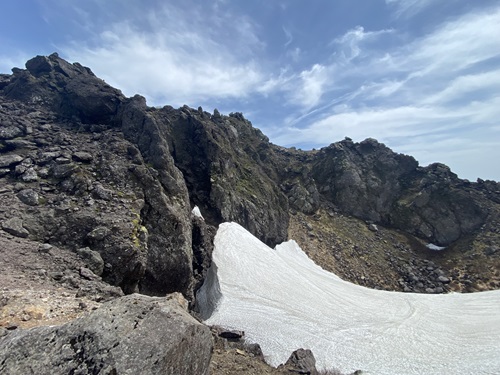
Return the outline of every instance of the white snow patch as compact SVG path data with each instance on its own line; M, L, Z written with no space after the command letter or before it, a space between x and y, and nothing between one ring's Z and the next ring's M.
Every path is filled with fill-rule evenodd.
M223 223L216 234L213 256L214 266L206 283L198 293L202 302L201 311L208 325L216 324L245 331L248 340L260 344L268 362L275 366L285 362L292 351L301 348L310 348L316 357L318 368L337 368L346 373L360 369L370 374L500 374L500 290L468 294L429 295L372 290L347 282L315 265L293 240L271 249L236 223Z
M204 220L204 219L198 206L195 205L193 209L192 210L192 214Z
M426 245L427 248L431 250L440 251L445 249L447 247L443 247L430 243Z

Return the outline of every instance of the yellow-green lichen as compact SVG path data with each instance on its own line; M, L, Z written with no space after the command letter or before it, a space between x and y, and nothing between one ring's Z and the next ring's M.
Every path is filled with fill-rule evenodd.
M135 218L132 221L133 228L131 233L130 238L135 246L138 248L142 248L141 242L141 238L142 240L147 236L148 232L147 228L143 225L141 223L141 219L139 215L140 214L134 213Z

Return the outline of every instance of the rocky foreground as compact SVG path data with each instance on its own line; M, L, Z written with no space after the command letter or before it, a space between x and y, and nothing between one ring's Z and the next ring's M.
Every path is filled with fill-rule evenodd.
M13 352L26 336L15 329L62 324L93 311L107 301L111 309L136 297L116 298L136 293L154 296L182 293L190 310L196 305L195 295L210 265L216 226L225 221L237 221L265 243L273 246L291 237L319 264L348 280L368 287L420 293L472 292L500 288L500 183L492 181L463 181L441 163L422 168L412 157L395 153L371 138L357 144L347 138L315 152L287 149L274 145L240 113L221 115L216 109L211 114L200 108L150 108L143 97L128 98L95 76L89 68L69 63L55 55L35 57L26 63L26 69L13 68L13 74L0 74L0 257L2 266L0 300L1 349ZM90 360L80 354L77 341L69 353L80 361L73 373L93 373L78 366ZM13 362L0 359L0 373L9 373ZM101 368L102 373L125 373L108 363ZM427 243L447 247L442 252L428 250ZM199 206L204 219L190 213L193 206ZM46 327L43 338L55 335ZM43 347L42 340L31 348Z
M245 344L243 332L228 332L220 328L210 329L188 314L188 301L179 293L170 294L163 298L134 294L123 297L122 289L108 285L90 269L96 265L95 259L55 246L39 243L0 232L2 247L0 258L2 269L0 276L0 374L48 373L61 374L236 374L287 374L290 369L305 368L314 370L313 354L308 352L306 364L292 364L278 370L266 364L258 344Z

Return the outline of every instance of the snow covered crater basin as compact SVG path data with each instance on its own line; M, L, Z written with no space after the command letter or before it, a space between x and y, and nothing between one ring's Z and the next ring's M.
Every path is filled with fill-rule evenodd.
M301 348L311 349L316 357L318 369L335 367L346 373L359 369L369 374L409 374L500 374L500 290L469 294L426 295L373 290L347 282L315 265L293 240L271 249L236 223L223 223L216 234L212 267L205 283L197 295L201 312L208 325L216 324L245 331L248 340L260 344L268 362L275 366L285 362L292 351Z

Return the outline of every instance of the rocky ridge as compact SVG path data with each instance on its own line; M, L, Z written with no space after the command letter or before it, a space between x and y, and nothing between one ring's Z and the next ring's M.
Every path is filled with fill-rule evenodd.
M270 246L288 239L291 219L296 213L313 226L314 216L320 208L407 236L409 247L413 256L424 259L426 255L416 243L428 242L475 253L493 267L497 264L498 231L500 192L499 183L492 181L469 182L461 180L444 165L438 164L422 167L410 156L396 154L372 138L356 144L348 138L317 151L287 149L274 145L239 112L224 116L216 110L211 114L199 108L149 108L142 97L127 98L95 76L89 68L66 62L55 54L48 57L38 56L27 62L26 69L13 69L13 75L0 75L2 129L0 162L5 213L2 223L4 230L42 242L57 244L74 250L88 247L104 259L103 279L129 293L138 291L156 296L180 290L192 301L210 263L211 239L219 222L237 221ZM397 280L414 277L402 269L396 249L389 266ZM487 267L483 288L497 288L498 275ZM339 263L335 270L355 283L361 281ZM195 220L191 214L193 205L199 206L206 220ZM466 273L468 260L458 255L454 259ZM402 290L407 286L397 282L390 287ZM350 242L356 243L356 233L349 234Z
M225 220L238 222L271 247L293 237L314 261L348 280L368 287L421 293L470 292L500 288L500 183L493 181L463 181L441 163L422 168L412 157L398 154L371 138L357 144L348 138L319 150L305 151L275 146L239 112L223 116L215 109L212 114L200 108L149 108L141 95L127 98L78 63L70 64L56 54L29 59L25 69L13 68L13 74L0 74L0 233L2 262L7 270L2 275L0 326L13 328L65 323L123 294L140 293L157 296L180 291L194 307L196 290L202 283L210 264L216 226ZM427 249L427 242L446 247L442 252ZM190 213L195 204L201 209L204 219Z

